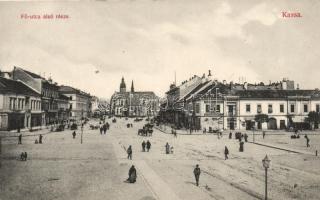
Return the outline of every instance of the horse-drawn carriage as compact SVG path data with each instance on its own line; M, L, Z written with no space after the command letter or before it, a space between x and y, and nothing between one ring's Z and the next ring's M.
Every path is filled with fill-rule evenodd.
M153 124L147 123L149 124L145 124L142 129L139 129L138 131L138 135L145 136L152 136L153 130Z

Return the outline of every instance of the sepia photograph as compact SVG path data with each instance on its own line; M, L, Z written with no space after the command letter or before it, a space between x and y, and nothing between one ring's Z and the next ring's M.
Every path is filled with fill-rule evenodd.
M319 21L320 1L282 0L94 0L81 1L0 1L0 200L320 200L320 188L320 85L320 30Z

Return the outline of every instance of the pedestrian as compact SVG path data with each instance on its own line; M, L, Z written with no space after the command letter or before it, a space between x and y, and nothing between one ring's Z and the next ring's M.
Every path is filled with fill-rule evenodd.
M228 158L229 151L226 145L225 148L224 152L225 158L226 161Z
M132 166L129 170L129 174L128 172L129 178L126 180L129 181L131 183L135 183L136 181L137 176L135 167L134 166L133 164Z
M43 137L40 133L39 138L39 144L42 144L42 139Z
M169 146L168 141L165 146L166 150L166 154L169 154L170 152L170 144Z
M229 135L229 139L232 139L232 132L230 131Z
M142 151L145 152L146 144L144 140L142 143Z
M239 152L243 152L244 150L244 142L242 141L238 144L240 144L239 151Z
M75 130L72 134L73 138L74 140L76 136L76 131Z
M106 134L107 128L106 124L103 125L103 130L104 134Z
M310 147L310 143L309 145L310 140L307 135L304 136L306 140L307 147Z
M263 140L265 138L265 134L266 134L264 130L262 134L263 136Z
M102 136L103 132L103 127L104 126L100 125L100 133Z
M38 144L39 143L37 139L35 140L35 144Z
M248 136L245 132L244 136L245 142L248 142Z
M24 161L24 152L21 152L20 156L20 160L23 161Z
M24 152L24 161L27 161L27 152Z
M151 144L149 140L148 139L146 143L147 151L148 153L151 147Z
M127 158L131 160L132 160L132 149L131 145L130 145L127 150L128 157Z
M196 185L199 186L199 179L201 171L198 164L197 164L193 172L195 176L196 181Z
M18 144L22 144L22 135L21 133L18 137Z

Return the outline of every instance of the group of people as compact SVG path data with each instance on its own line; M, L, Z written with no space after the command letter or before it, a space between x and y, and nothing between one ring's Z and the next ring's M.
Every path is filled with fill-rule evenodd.
M20 156L20 160L23 161L27 161L27 152L21 152Z
M41 133L39 136L39 140L36 139L35 142L35 144L42 144L42 139L43 137Z
M173 149L172 145L171 148L168 142L167 142L165 146L165 150L166 154L171 154L169 153L173 154Z
M149 140L148 139L147 142L143 141L142 144L142 151L145 152L147 150L148 153L151 147L151 144Z
M101 123L100 121L100 129L99 127L101 136L102 134L106 134L106 133L110 126L108 122L104 123Z

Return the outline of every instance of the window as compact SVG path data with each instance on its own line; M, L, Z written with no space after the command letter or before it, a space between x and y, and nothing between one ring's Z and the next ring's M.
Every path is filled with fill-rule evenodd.
M198 113L196 114L200 113L200 105L199 104L195 104L195 113Z
M262 109L261 104L257 104L257 113L261 113L262 111Z
M272 104L269 104L268 107L268 111L269 115L271 113L273 113L273 111Z
M206 104L206 112L210 112L210 105Z
M251 109L250 104L246 104L246 112L249 113L251 112Z
M304 104L304 112L307 113L308 111L308 105L306 104Z
M316 112L320 112L320 105L318 104L316 104Z
M293 113L295 112L295 106L296 105L292 104L290 106L290 112Z
M218 105L220 104L216 105L216 112L219 113L220 113L220 105Z
M284 104L280 104L280 113L284 113Z

